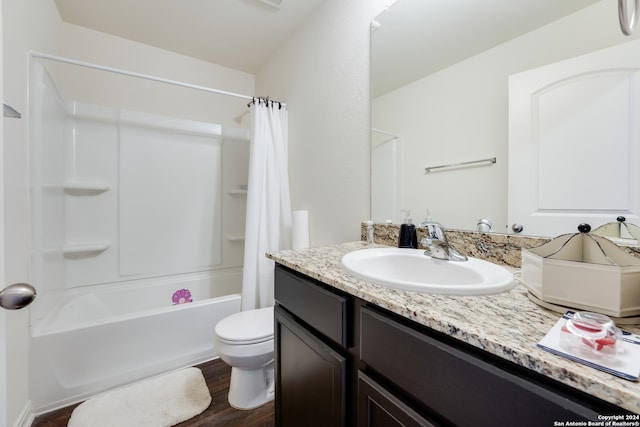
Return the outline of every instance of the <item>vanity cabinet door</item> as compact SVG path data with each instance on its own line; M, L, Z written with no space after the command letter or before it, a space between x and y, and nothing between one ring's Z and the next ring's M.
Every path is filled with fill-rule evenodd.
M555 421L577 421L598 420L598 414L615 413L611 405L602 406L586 401L590 397L562 391L560 385L553 385L509 369L498 361L480 356L449 340L411 328L397 320L391 315L364 307L361 311L360 348L361 359L369 370L393 383L430 413L437 414L457 426L501 425L536 426L554 425Z
M417 427L421 426L434 427L437 425L427 420L383 387L364 373L360 371L358 373L358 427Z
M346 398L347 359L341 354L300 324L278 304L275 308L275 391L275 411L276 425L286 427L320 427L345 426L347 418L346 407Z

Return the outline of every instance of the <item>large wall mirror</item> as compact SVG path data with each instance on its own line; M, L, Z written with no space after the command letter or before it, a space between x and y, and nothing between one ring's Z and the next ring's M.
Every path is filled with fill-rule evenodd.
M509 166L509 84L511 76L636 41L636 36L626 37L619 28L617 2L609 0L480 0L398 0L376 18L372 25L372 220L381 222L389 219L398 224L404 217L403 209L410 209L415 224L429 217L442 223L448 228L475 230L480 219L491 219L494 232L513 233L513 219L508 217L510 171ZM571 164L580 161L570 155L558 162L567 181L571 179ZM528 232L526 225L521 234L555 236L559 230ZM615 220L617 212L602 212ZM608 170L596 169L593 174L607 174ZM620 161L625 162L626 154L621 154ZM590 206L595 212L602 207ZM572 227L562 232L575 232Z

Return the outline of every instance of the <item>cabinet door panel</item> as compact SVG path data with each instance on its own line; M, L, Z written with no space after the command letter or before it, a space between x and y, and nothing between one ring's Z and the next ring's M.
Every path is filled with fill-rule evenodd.
M436 425L427 420L397 398L391 393L372 379L362 372L358 372L358 427L398 427L402 426L407 427L435 427Z
M311 427L344 426L346 422L346 358L304 328L278 306L275 307L275 325L276 425L287 427L307 426Z

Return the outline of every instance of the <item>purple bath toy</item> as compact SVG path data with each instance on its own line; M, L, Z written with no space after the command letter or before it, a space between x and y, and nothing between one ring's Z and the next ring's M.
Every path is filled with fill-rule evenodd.
M172 300L174 305L188 303L192 302L191 294L189 290L187 289L180 289L175 292L172 296Z

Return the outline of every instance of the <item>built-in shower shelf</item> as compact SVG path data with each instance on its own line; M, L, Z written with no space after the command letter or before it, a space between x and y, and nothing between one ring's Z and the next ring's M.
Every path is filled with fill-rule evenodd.
M247 196L247 190L239 189L233 189L228 191L228 194L233 195Z
M86 195L99 194L107 191L111 189L111 184L100 182L67 181L63 183L63 188L66 193L73 195Z
M64 255L85 255L96 254L102 252L106 250L110 247L111 243L106 241L98 241L100 242L77 243L69 244L64 246L63 251Z
M229 236L228 239L229 241L234 242L243 242L245 241L245 237L243 236Z

